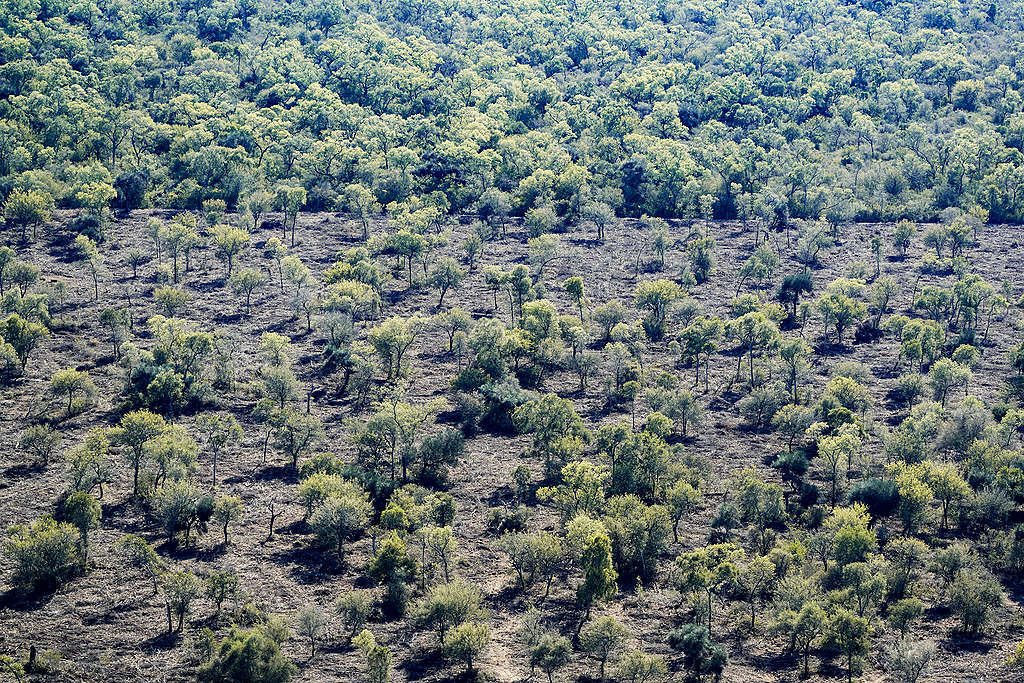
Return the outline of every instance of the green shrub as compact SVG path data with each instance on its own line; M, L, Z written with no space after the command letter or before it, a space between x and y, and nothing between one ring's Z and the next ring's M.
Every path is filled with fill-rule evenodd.
M8 539L3 551L14 567L12 582L15 586L24 590L46 591L55 589L77 574L81 566L81 534L71 523L57 522L48 514L29 525L18 524L7 529Z

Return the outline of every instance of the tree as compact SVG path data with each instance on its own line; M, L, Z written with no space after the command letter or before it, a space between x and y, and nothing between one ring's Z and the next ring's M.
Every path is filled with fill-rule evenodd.
M163 580L162 587L164 594L168 625L168 633L172 633L172 615L177 618L177 632L181 632L192 603L200 595L202 583L191 571L180 571L167 574Z
M907 252L910 246L912 237L915 231L915 225L907 220L902 220L897 222L894 228L893 239L893 246L898 250L900 258L905 258Z
M205 582L206 588L206 594L214 603L216 607L215 615L219 617L223 603L228 597L232 597L237 601L239 578L237 573L232 568L224 568L226 569L213 571L207 578Z
M606 664L611 657L624 646L630 634L627 628L620 623L613 617L607 616L596 619L581 632L581 648L599 663L598 681L604 681Z
M176 287L168 286L161 286L153 289L153 297L155 301L164 311L168 317L174 317L177 312L188 303L190 297L187 292Z
M404 614L406 608L408 589L406 584L415 577L418 566L415 560L408 555L406 543L396 532L392 532L384 541L376 555L371 560L366 571L369 577L385 587L384 606L386 612L396 616Z
M564 667L569 661L571 653L571 644L567 638L546 633L529 651L531 667L537 666L547 675L549 683L553 682L554 672Z
M466 666L466 676L473 672L473 663L486 646L490 639L490 630L485 624L473 623L463 623L453 629L449 636L448 641L444 649L446 657L463 661Z
M641 309L646 309L648 313L644 323L644 328L651 340L659 340L664 334L665 321L670 308L673 303L683 297L683 292L680 286L671 280L663 279L654 281L646 281L637 286L634 296L635 305Z
M3 215L7 223L21 228L21 240L26 240L26 226L33 225L33 239L35 239L37 226L50 220L54 207L54 199L40 190L15 188L8 195L3 207Z
M88 565L89 532L99 526L102 511L99 503L91 494L81 491L75 491L64 502L63 511L65 520L75 526L79 532L81 543L79 552L83 569Z
M229 279L229 285L236 296L244 296L245 305L245 310L247 314L251 311L251 298L254 292L265 285L267 281L266 277L262 271L250 268L246 268L233 274Z
M966 387L971 377L970 369L949 358L942 358L934 363L928 376L928 380L933 390L935 399L945 408L946 403L950 390L959 387Z
M460 268L454 259L450 257L443 257L433 266L428 277L428 282L439 292L438 308L440 309L443 305L443 299L450 288L458 288L466 276L466 272Z
M196 425L205 437L207 448L212 456L212 487L216 489L218 458L219 454L228 444L236 442L242 438L243 432L241 427L233 416L229 414L205 414L199 416L196 421Z
M298 625L298 633L310 641L310 661L315 655L317 641L321 639L326 632L327 624L327 618L323 611L318 607L314 605L306 605L300 609L297 619Z
M347 541L365 528L371 511L369 500L365 492L356 483L345 481L340 491L326 498L310 517L310 526L322 544L333 549L339 562L344 562L344 546Z
M679 555L675 561L679 591L686 593L702 593L705 600L707 631L710 636L712 621L713 597L729 589L735 581L737 573L736 561L743 552L732 544L713 544L699 550Z
M286 410L280 425L275 433L275 446L291 459L292 470L298 471L298 459L313 448L320 440L324 434L322 422L317 416L292 410Z
M263 368L262 373L265 393L277 401L279 410L284 412L287 401L293 398L298 388L298 383L294 373L291 368L284 364L277 364Z
M813 279L809 270L805 270L799 273L787 275L784 279L777 296L778 301L782 304L790 307L789 314L789 323L795 323L801 296L813 292Z
M38 424L27 427L19 436L18 447L27 454L33 457L36 462L44 466L48 465L51 457L61 438L60 433L47 424Z
M49 330L42 324L27 320L16 313L11 313L0 325L0 336L13 350L21 365L21 371L25 370L29 356L41 340L49 335Z
M976 635L987 625L993 608L1001 604L1003 600L1003 590L997 578L984 568L961 569L956 575L949 587L949 604L952 611L960 619L960 627L965 633Z
M620 661L616 669L615 680L627 683L651 683L664 677L668 672L665 658L657 655L650 655L639 650L630 650Z
M847 680L851 682L855 665L868 651L870 643L871 627L867 619L857 615L846 609L840 608L828 619L827 637L846 658L847 667Z
M407 368L406 353L425 326L426 320L420 316L414 315L408 318L392 317L370 330L367 336L367 340L377 355L386 373L386 379L391 380L396 379L404 374Z
M224 261L228 279L232 275L235 259L248 245L250 237L246 230L228 225L217 225L211 230L216 248L215 252L218 259Z
M776 568L773 562L766 557L758 557L750 560L746 565L741 567L737 576L737 584L744 601L748 603L750 610L750 627L752 633L755 629L758 604L771 596L776 582Z
M363 653L365 663L367 678L371 683L386 683L390 680L392 655L389 649L385 646L378 644L372 633L364 628L351 642Z
M723 671L728 659L725 649L712 643L708 629L704 626L699 624L688 624L669 633L667 638L669 645L683 653L685 668L694 676L699 677L705 674L711 674L717 679Z
M87 372L66 368L55 372L50 378L50 390L54 395L67 396L66 415L71 416L75 397L81 395L86 398L95 394L96 388Z
M216 499L214 504L213 517L222 529L225 547L229 544L228 529L230 524L240 518L243 506L241 499L235 496L226 496Z
M354 183L345 187L344 196L345 205L348 211L359 219L362 230L362 238L366 241L369 237L370 216L379 212L381 208L370 190L365 185Z
M102 258L95 242L86 235L77 235L74 241L74 246L79 260L84 261L88 267L94 283L94 298L98 301L98 270L102 262Z
M345 637L350 642L354 639L357 633L363 629L373 609L371 591L367 590L354 590L343 593L334 604L334 611L342 621Z
M111 442L117 445L122 445L126 447L125 455L133 471L133 496L138 495L139 472L146 454L145 447L146 443L157 436L166 429L167 425L162 417L146 410L139 410L125 414L117 427L111 429L109 435Z
M234 627L221 642L213 645L209 660L200 665L196 672L197 679L203 683L216 683L222 681L247 680L263 683L287 683L296 672L296 668L280 651L281 635L265 625L251 630Z
M153 582L153 595L157 595L159 588L159 580L164 570L164 561L156 552L154 548L142 538L133 534L127 534L118 540L115 546L115 550L126 567L142 573Z
M836 343L842 346L842 334L850 325L860 321L865 317L867 310L864 304L841 292L830 292L818 300L818 307L822 314L827 339L827 330L831 327L836 330Z
M547 394L541 398L527 402L515 409L512 416L514 422L521 432L526 432L532 434L531 455L544 460L546 470L552 471L557 463L558 468L566 461L579 454L585 441L589 440L590 436L572 402L552 394Z
M598 533L589 538L584 545L582 554L579 563L583 573L583 579L577 590L577 603L584 611L582 623L589 619L593 604L598 601L611 599L616 590L616 580L618 576L612 565L611 542L608 536Z
M701 366L705 367L704 378L705 392L709 391L710 357L717 349L724 331L724 326L721 320L716 316L700 316L682 331L679 340L681 352L685 359L692 359L695 371L694 387L699 383Z
M586 303L584 285L582 278L577 276L573 276L565 279L563 286L569 296L578 308L581 322L585 320L584 313Z
M126 308L116 309L107 308L100 313L99 322L101 326L107 329L111 339L115 361L120 360L122 347L132 326L132 312Z
M277 208L282 211L284 218L282 222L283 237L290 227L290 246L295 247L295 230L299 211L307 202L307 193L305 187L295 187L283 186L277 189L274 201Z
M716 244L714 239L704 236L690 241L687 245L687 251L689 256L691 269L697 284L704 284L714 270L715 264L715 250Z
M459 580L438 585L432 588L416 610L416 620L422 627L434 630L437 634L439 647L443 651L446 646L446 637L451 630L468 621L474 619L481 614L481 595L479 590L464 581Z

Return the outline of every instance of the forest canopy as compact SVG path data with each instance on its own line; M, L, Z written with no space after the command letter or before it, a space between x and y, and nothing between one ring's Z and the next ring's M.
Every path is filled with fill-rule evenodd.
M1019 53L1024 7L1020 2L916 2L801 0L796 2L646 1L614 3L597 0L539 3L532 0L398 0L391 2L122 1L4 0L0 18L0 191L45 192L59 207L198 208L222 200L230 211L293 187L304 187L306 209L362 211L371 200L392 214L415 216L419 211L462 212L500 191L515 215L550 209L558 221L575 223L602 207L623 216L732 218L745 215L842 220L933 220L946 207L987 212L993 222L1022 222L1024 121Z

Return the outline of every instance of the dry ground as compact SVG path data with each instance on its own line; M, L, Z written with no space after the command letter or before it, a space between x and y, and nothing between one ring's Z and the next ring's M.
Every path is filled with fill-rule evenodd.
M193 659L187 641L205 625L227 628L212 621L213 606L203 599L195 606L183 640L165 638L163 604L144 579L124 574L110 549L125 532L136 532L161 545L163 541L140 507L129 501L130 471L118 460L115 483L104 496L102 528L93 535L93 567L52 596L25 602L10 594L0 603L0 653L24 655L30 645L56 654L54 680L188 680ZM88 272L67 258L67 241L54 226L21 254L43 268L44 278L67 283L67 304L59 314L67 324L37 349L25 376L0 390L0 526L30 520L51 511L66 482L59 458L43 470L25 466L15 443L19 432L42 415L59 412L45 395L48 377L66 365L88 370L101 390L96 406L59 424L63 450L76 444L90 427L116 423L123 369L113 362L108 340L96 321L100 310L132 300L138 321L157 311L150 294L155 261L143 267L135 281L125 260L131 247L153 252L143 227L150 213L139 212L110 226L98 302L93 300ZM247 507L227 549L213 531L187 551L158 546L175 565L203 575L221 564L232 564L242 577L242 589L270 611L289 617L310 601L328 608L334 597L360 582L370 540L354 543L346 569L335 573L309 545L292 492L296 483L281 457L262 469L260 435L249 416L254 398L241 388L220 401L246 428L245 440L222 459L220 492L241 496ZM493 638L480 664L487 677L499 681L521 681L530 674L523 647L517 642L518 614L540 595L516 595L495 538L484 529L486 508L510 501L511 472L524 462L539 472L538 463L522 459L523 439L482 434L468 441L468 458L452 471L450 489L458 504L455 529L460 544L458 573L484 588ZM270 286L257 295L251 316L245 316L223 282L223 269L210 250L203 249L185 280L193 299L182 316L202 328L224 331L234 346L241 386L255 378L258 337L265 329L289 334L300 352L296 370L307 385L322 343L292 316L286 297ZM778 438L745 430L733 403L739 397L722 391L734 371L734 357L720 353L713 358L707 420L687 447L708 457L713 471L703 509L685 526L681 544L672 544L661 563L666 569L677 552L704 543L709 519L727 487L729 473L780 451ZM544 274L552 300L565 312L573 311L558 283L571 274L582 275L592 306L616 298L630 306L638 232L627 225L611 229L604 245L579 232L563 236L572 256L555 262ZM951 635L952 619L940 612L931 612L915 636L937 640L940 660L927 681L1015 680L1001 665L1024 629L1018 594L1012 594L984 639L963 643ZM625 621L642 647L675 658L664 643L666 633L685 619L662 573L655 585L641 592L625 587L607 610ZM719 633L731 650L726 681L791 681L797 678L795 661L778 657L783 643L762 631L748 639L742 621L719 612ZM836 361L857 360L872 370L872 426L890 422L896 413L885 397L894 380L895 343L886 339L815 354L811 382L820 391ZM395 652L396 680L446 680L457 671L434 659L432 634L422 633L407 621L371 624L373 632ZM734 274L750 250L752 238L732 222L710 227L719 244L717 272L693 293L706 312L724 316L734 291ZM295 252L319 276L339 251L358 243L359 226L334 214L300 215ZM972 253L973 264L992 283L1008 279L1021 294L1018 228L990 226ZM299 680L358 680L361 671L359 654L333 640L310 662L305 644L293 638L285 652L300 668ZM1013 312L995 324L971 390L985 400L996 400L1009 369L1005 352L1018 337ZM858 225L847 228L842 243L825 255L813 278L819 291L858 259L871 265L870 236L880 232L888 244L890 226ZM456 366L429 334L417 344L410 393L416 400L443 395ZM314 393L312 408L325 422L328 448L348 457L345 422L354 408L326 388ZM433 311L437 297L426 289L407 292L402 271L387 286L388 316ZM446 301L480 316L494 315L480 266ZM882 270L902 283L893 311L907 309L921 247L921 232L907 260L885 260ZM516 232L487 246L480 265L526 262L525 236ZM629 418L606 409L600 376L583 396L572 396L588 423ZM560 581L542 608L571 629L573 588ZM651 346L648 363L690 375L691 370L675 369L663 343ZM265 264L259 246L278 231L264 226L242 262ZM544 389L573 395L576 378L567 374L549 378ZM265 543L270 500L284 506L274 538ZM580 655L558 679L571 681L594 670ZM686 256L683 248L671 250L664 273L673 276ZM818 680L844 678L838 662L815 670ZM532 520L535 528L555 526L555 517L540 509ZM199 481L209 482L209 461L200 455ZM821 325L815 320L804 333L817 345ZM871 660L864 680L881 680L878 664ZM879 439L867 443L868 459L879 460ZM677 223L673 235L685 241L690 227ZM797 263L784 260L782 273L796 271ZM9 569L0 559L0 583Z

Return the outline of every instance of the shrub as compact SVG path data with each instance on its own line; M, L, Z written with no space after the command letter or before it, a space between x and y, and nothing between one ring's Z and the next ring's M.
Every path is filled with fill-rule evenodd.
M218 683L226 681L250 681L262 683L287 683L296 672L296 667L281 654L279 636L268 629L259 628L249 630L233 628L225 638L214 647L211 658L200 666L196 672L197 679L202 683Z
M978 634L987 624L990 618L992 608L998 606L1003 601L1003 592L998 579L985 569L979 567L971 570L958 572L949 589L949 599L950 609L959 617L961 630L969 634Z
M14 567L12 583L23 590L53 590L74 576L81 567L80 545L81 541L80 533L72 524L65 522L58 523L51 516L45 516L29 525L16 525L8 529L8 539L3 551Z
M712 643L709 636L708 630L705 626L696 624L688 624L669 632L667 639L669 646L683 654L685 668L694 676L711 675L719 678L728 661L728 654L723 647Z

